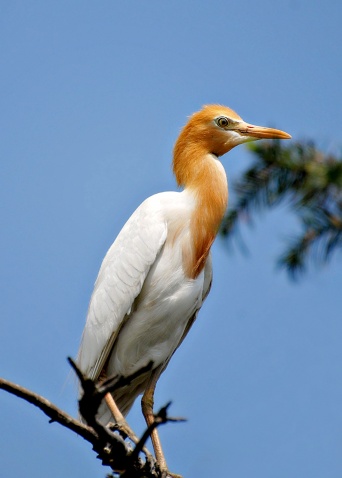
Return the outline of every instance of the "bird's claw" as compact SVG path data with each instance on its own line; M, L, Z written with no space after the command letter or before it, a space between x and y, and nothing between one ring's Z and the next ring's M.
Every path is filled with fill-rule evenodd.
M162 478L183 478L182 475L177 474L169 472L170 471L164 471L162 474Z

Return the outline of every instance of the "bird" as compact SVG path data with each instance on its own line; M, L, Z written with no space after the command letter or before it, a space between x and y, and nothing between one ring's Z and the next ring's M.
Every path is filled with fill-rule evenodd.
M142 411L148 426L154 422L153 408L155 387L159 378L192 326L202 305L210 290L213 276L210 250L226 211L228 202L228 186L226 174L220 158L237 145L261 139L291 139L290 135L282 130L248 124L233 109L217 104L207 105L192 115L180 133L173 150L173 172L180 190L157 193L146 199L135 211L128 220L109 249L101 265L91 298L78 356L78 364L85 376L99 382L111 376L127 377L151 363L151 368L135 378L131 383L106 396L100 407L97 418L105 426L113 420L124 427L130 438L137 440L125 418L138 396L142 394ZM157 465L164 474L169 472L156 427L151 435Z

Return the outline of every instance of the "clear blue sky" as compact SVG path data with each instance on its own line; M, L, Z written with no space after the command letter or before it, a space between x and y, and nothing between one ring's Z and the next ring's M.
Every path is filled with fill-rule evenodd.
M89 299L101 260L126 219L144 198L156 192L176 188L170 167L172 146L187 116L206 103L217 102L233 107L246 121L278 127L292 134L295 139L314 138L322 149L339 154L341 145L342 109L341 93L342 75L342 3L338 0L315 2L306 0L270 1L155 1L20 1L0 2L1 106L0 110L1 218L0 250L1 260L0 375L37 391L72 414L76 414L75 389L65 357L76 354ZM167 425L161 432L170 468L188 478L213 476L241 478L340 478L342 473L342 287L341 254L327 267L311 270L301 283L290 283L285 273L275 270L275 259L298 226L284 205L257 220L253 230L243 230L251 256L228 251L221 239L213 247L215 275L213 289L194 327L159 383L156 395L157 407L173 399L172 414L188 417L188 423ZM80 477L103 478L108 470L102 467L86 442L55 424L49 425L46 417L27 404L2 392L0 396L0 470L6 478ZM243 146L222 159L231 182L252 160ZM138 404L128 418L138 432L144 429Z

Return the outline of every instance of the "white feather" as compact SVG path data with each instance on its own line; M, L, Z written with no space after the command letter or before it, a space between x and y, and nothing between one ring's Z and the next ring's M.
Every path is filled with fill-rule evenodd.
M99 272L91 299L78 359L81 370L89 377L97 379L105 364L107 376L117 374L125 376L131 374L153 360L153 369L162 364L166 364L184 337L190 320L194 317L209 289L211 281L211 261L195 280L186 277L183 268L183 243L189 244L189 227L191 214L195 206L195 198L189 191L160 193L149 198L134 212L121 231L105 257ZM144 390L148 376L145 376L114 396L123 413L127 413L137 395ZM104 404L99 414L104 422L111 419Z

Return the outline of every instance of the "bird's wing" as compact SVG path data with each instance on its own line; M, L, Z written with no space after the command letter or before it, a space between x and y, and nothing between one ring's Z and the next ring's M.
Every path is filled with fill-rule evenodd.
M83 373L89 378L97 379L102 370L121 327L129 313L135 299L139 294L146 277L162 248L167 236L167 225L162 213L159 202L155 195L143 202L133 214L123 228L105 256L98 275L90 302L87 319L78 356L78 363Z

